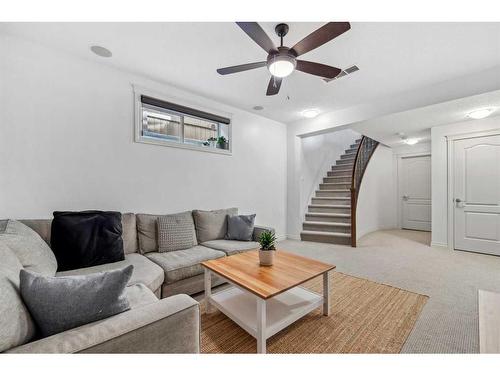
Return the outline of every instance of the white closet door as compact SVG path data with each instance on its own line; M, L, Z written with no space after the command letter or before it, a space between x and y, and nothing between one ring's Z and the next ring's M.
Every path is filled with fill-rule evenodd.
M456 249L500 255L500 135L455 140L453 145L454 159L454 179L453 183L454 195L453 199L454 209L454 244Z
M401 160L400 177L400 190L401 194L400 199L402 200L401 209L402 227L405 229L410 229L427 231L431 231L431 160L430 156L418 156L414 157L406 157Z

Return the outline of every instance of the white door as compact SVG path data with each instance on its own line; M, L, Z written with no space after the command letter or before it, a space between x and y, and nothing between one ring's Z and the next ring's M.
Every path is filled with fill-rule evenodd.
M500 255L500 135L489 136L457 140L453 143L454 163L453 187L454 193L453 201L454 207L454 245L456 249Z
M431 157L427 155L426 156L406 157L401 159L399 174L399 179L401 206L401 218L402 228L426 231L431 231Z

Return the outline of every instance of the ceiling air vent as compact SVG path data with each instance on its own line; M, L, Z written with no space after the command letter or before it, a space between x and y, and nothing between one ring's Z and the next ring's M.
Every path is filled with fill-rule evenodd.
M353 73L359 70L359 68L355 65L352 66L342 71L334 78L333 79L323 78L324 81L328 83L334 80L336 80Z

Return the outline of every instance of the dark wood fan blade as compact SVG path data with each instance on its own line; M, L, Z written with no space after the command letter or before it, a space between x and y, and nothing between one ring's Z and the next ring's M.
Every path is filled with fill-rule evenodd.
M266 65L266 61L262 61L264 62L258 62L245 64L234 66L217 69L217 72L222 75L225 75L244 71L258 68L267 66Z
M275 95L279 92L282 80L282 78L280 78L272 76L269 82L267 89L266 95L269 96Z
M296 69L297 70L307 73L325 78L332 79L338 75L341 71L341 69L334 67L318 63L301 60L297 60Z
M331 22L326 24L310 34L306 37L297 43L292 49L297 54L295 55L299 56L306 53L324 44L342 34L350 29L350 26L349 22Z
M236 22L237 25L253 40L262 48L268 53L272 51L276 51L276 47L272 41L258 23L254 22Z

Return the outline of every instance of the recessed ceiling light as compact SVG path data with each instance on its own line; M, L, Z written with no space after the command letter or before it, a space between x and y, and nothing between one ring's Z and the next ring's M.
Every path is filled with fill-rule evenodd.
M307 110L303 110L301 113L302 116L308 118L312 118L316 117L319 113L319 110L315 109L305 109Z
M418 143L419 141L419 139L417 138L408 138L405 134L405 133L400 132L395 134L397 135L401 138L402 142L406 143L408 145L414 145Z
M409 139L405 139L404 142L409 145L414 145L418 143L419 139L415 138L407 138Z
M98 56L108 58L112 56L112 55L111 51L101 46L95 45L90 47L90 50Z
M473 119L481 119L486 117L490 115L493 111L493 109L491 108L484 108L482 109L476 110L469 113L467 116Z
M260 105L256 105L258 106L254 106L253 109L259 111L264 109L264 107Z

